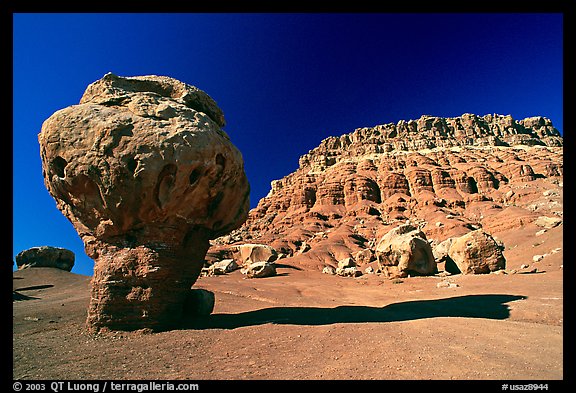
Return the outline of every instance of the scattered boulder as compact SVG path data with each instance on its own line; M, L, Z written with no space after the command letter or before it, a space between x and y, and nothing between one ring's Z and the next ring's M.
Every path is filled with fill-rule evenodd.
M61 269L70 272L74 266L75 260L75 254L70 250L63 248L48 246L42 246L40 247L34 247L20 252L15 258L19 270L36 267L49 267Z
M202 275L205 276L223 275L231 272L240 268L234 259L225 259L214 263L208 267L202 269Z
M563 221L560 217L555 217L539 216L534 223L538 226L542 228L549 229L551 229L561 224Z
M332 266L328 265L323 267L322 273L327 274L333 275L336 274L336 269Z
M338 268L343 269L352 267L356 267L356 263L354 262L353 258L349 257L342 260L338 261Z
M114 330L165 329L177 325L183 313L183 303L202 269L210 240L222 236L239 227L247 218L249 207L249 186L241 153L222 129L225 123L222 112L211 97L201 90L172 78L160 76L121 77L108 73L101 79L89 85L79 103L57 111L44 122L38 138L45 184L61 212L69 219L84 242L86 253L95 261L87 323L91 332L106 328Z
M276 274L276 267L274 262L267 262L264 261L260 262L256 262L249 264L246 268L241 269L241 273L246 275L249 278L261 278L275 276Z
M362 275L362 272L358 269L356 264L353 258L349 257L342 260L338 261L338 266L335 270L336 274L342 277L356 277Z
M185 299L183 303L183 312L184 316L206 316L210 315L213 311L215 303L215 297L213 292L203 289L190 289L187 293Z
M533 259L533 262L538 262L542 260L543 258L544 260L545 255L534 255L532 259Z
M355 266L351 266L349 267L339 267L335 269L336 274L342 277L357 277L362 275L362 272Z
M426 238L425 234L418 228L410 224L404 224L390 231L382 237L376 247L375 252L380 271L390 277L405 277L409 275L431 275L437 272L436 264L431 247Z
M506 265L506 260L502 253L502 247L492 236L483 230L479 229L468 233L454 240L449 250L448 255L451 259L445 264L445 269L451 273L456 274L460 273L465 274L482 274L489 273L496 270L505 269Z
M272 247L268 245L260 244L241 244L243 245L234 246L233 251L238 260L241 265L246 266L258 262L272 262L277 260L278 256L277 251Z
M356 260L360 265L364 265L369 263L375 260L374 253L372 249L368 248L367 249L361 250L354 254L354 260Z
M455 288L459 287L459 285L450 281L446 280L442 281L441 281L436 284L437 288Z
M455 238L451 237L441 242L433 247L432 250L433 255L437 263L440 263L445 262L448 257L448 252Z
M224 274L232 272L238 269L239 267L235 260L231 259L224 259L224 260L214 263L211 267L215 273L216 274Z

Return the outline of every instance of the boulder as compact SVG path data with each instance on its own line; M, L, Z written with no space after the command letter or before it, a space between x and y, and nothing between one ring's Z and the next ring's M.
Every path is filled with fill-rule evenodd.
M342 260L338 261L338 268L343 269L347 268L356 267L356 263L354 262L353 258L349 257Z
M241 265L247 266L253 263L258 262L272 262L276 260L278 256L277 251L272 247L267 245L261 244L243 244L233 247L233 252L239 263Z
M259 278L275 276L276 274L276 267L274 262L267 262L264 261L260 262L256 262L249 264L246 268L241 269L241 273L246 275L249 278Z
M324 266L322 273L327 274L333 275L336 274L336 269L332 266L327 265L329 266Z
M539 216L534 223L538 226L542 228L549 229L551 229L561 224L563 221L561 218L557 217Z
M200 273L210 241L237 228L246 220L249 208L249 186L244 170L242 155L222 129L225 118L213 99L201 90L172 78L161 76L120 77L110 73L88 86L78 105L73 105L56 112L45 121L38 137L45 184L61 212L70 220L84 242L86 253L95 261L87 323L91 332L103 328L129 330L148 328L155 330L168 328L177 324L182 314L183 302Z
M376 247L375 252L380 271L390 277L405 277L409 275L431 275L437 272L436 265L430 244L428 242L424 233L416 227L410 224L404 224L390 231L382 237Z
M208 276L223 275L231 272L238 269L239 267L236 262L232 259L225 259L214 263L208 267L203 268L201 275L204 276Z
M15 258L19 270L36 267L49 267L61 269L70 272L74 266L75 260L75 254L68 249L48 246L43 246L39 247L34 247L20 252Z
M224 274L232 272L238 269L239 267L235 260L231 259L224 259L224 260L214 263L211 267L215 274Z
M479 229L468 233L454 240L449 250L448 255L450 259L445 266L445 270L454 274L460 273L465 274L482 274L506 268L506 261L502 251L502 246L489 234L483 230Z
M203 289L190 289L187 293L183 305L183 312L184 316L188 317L193 316L206 316L210 315L213 311L215 303L215 296L213 292Z
M451 238L446 239L438 244L432 248L433 255L437 263L440 263L445 262L448 257L448 253L449 249L453 242L455 238L451 237Z
M354 254L354 258L360 265L364 265L374 261L374 253L372 249L366 248L368 249L361 250Z
M336 268L335 272L338 276L345 277L357 277L362 275L362 272L355 266L351 266L347 267L340 267Z

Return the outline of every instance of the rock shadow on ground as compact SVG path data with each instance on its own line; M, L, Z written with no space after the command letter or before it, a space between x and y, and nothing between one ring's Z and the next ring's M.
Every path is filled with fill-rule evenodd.
M233 329L241 327L260 325L269 323L278 324L305 325L325 325L341 323L396 322L441 317L483 318L501 320L509 318L510 312L508 302L526 299L526 296L501 294L483 294L460 296L440 299L411 301L393 303L382 307L362 306L338 306L333 308L313 307L272 307L238 313L218 313L188 321L183 328L190 329Z

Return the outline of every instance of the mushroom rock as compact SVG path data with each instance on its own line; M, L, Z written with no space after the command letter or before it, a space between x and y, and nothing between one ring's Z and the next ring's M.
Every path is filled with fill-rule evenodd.
M15 258L19 270L35 267L47 267L56 268L70 272L74 266L75 258L75 254L71 251L63 248L48 246L43 246L39 247L33 247L29 249L21 251Z
M95 262L87 324L92 332L104 327L111 329L130 330L145 328L156 330L173 327L182 316L186 299L201 270L210 240L226 234L240 226L247 218L249 207L249 186L244 170L242 155L222 129L225 123L223 114L214 101L203 91L172 78L161 76L120 77L110 73L88 86L79 104L59 110L44 122L39 137L40 149L45 183L60 210L70 220L84 242L86 252Z

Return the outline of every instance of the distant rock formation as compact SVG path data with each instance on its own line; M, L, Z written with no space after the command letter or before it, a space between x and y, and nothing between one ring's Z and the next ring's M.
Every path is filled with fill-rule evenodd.
M110 73L88 86L79 104L57 111L43 124L39 139L45 183L57 206L72 223L84 242L87 254L95 260L91 300L88 312L88 328L97 330L103 327L129 330L142 328L161 329L175 325L182 315L184 303L201 270L210 239L223 235L240 226L246 219L249 207L249 185L245 174L241 154L221 128L225 125L223 113L205 92L169 77L155 76L120 77Z
M471 231L482 228L489 233L505 231L533 222L541 215L555 215L557 220L562 221L561 191L563 171L563 138L549 119L540 116L517 120L508 115L464 115L452 118L425 116L418 119L358 129L348 134L323 140L320 145L301 157L297 171L272 182L270 192L250 212L248 220L242 227L214 241L210 254L244 243L259 243L269 245L288 258L286 263L316 270L335 271L338 261L351 257L361 266L374 260L377 243L386 233L407 222L421 229L430 243L437 244L451 237L458 238Z
M16 255L15 259L19 270L37 267L47 267L56 268L70 272L74 266L75 260L75 254L70 250L63 248L48 246L43 246L39 247L34 247L22 251Z

